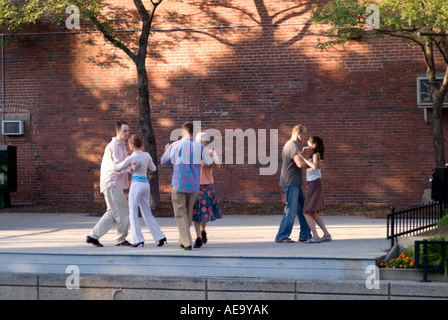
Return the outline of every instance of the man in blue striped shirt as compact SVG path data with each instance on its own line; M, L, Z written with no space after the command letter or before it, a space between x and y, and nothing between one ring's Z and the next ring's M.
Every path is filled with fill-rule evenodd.
M213 161L208 152L204 152L204 146L193 139L193 123L187 122L182 125L182 139L171 144L165 145L165 151L161 158L161 163L166 164L173 163L173 174L171 182L172 190L172 202L174 213L178 227L181 246L186 250L192 250L192 239L190 231L190 227L192 222L192 214L194 205L197 199L200 182L201 159L206 165L210 165Z

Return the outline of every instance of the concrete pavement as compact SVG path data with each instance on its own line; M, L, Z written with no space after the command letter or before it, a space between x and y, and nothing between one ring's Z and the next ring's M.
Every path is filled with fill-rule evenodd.
M371 290L366 284L371 274L365 271L375 263L377 257L387 253L390 243L386 238L386 220L347 216L323 216L324 220L334 240L330 242L318 244L306 244L302 243L280 244L273 242L282 216L226 216L221 220L210 223L207 227L209 242L202 248L185 251L179 247L177 226L174 218L156 218L169 242L165 247L156 247L146 226L142 223L146 244L145 248L114 247L114 228L100 240L105 247L99 248L85 243L85 237L100 218L79 214L0 214L0 299L187 299L207 300L224 299L391 299L447 299L446 283L423 283L419 281L396 281L381 278L379 289ZM80 284L78 290L71 290L67 284L71 285L70 279L75 279L78 267ZM299 229L296 224L291 237L297 240Z
M225 216L224 219L208 223L207 230L209 241L202 248L186 251L180 248L177 226L174 218L156 218L168 240L168 244L162 247L157 247L143 221L142 228L146 241L144 248L114 247L115 230L113 229L100 240L104 246L100 248L85 243L85 237L100 218L79 214L0 214L0 272L15 272L39 274L46 273L65 274L67 266L76 265L83 274L120 275L146 275L166 277L247 277L289 279L363 279L367 276L365 268L375 264L377 257L386 254L390 243L385 239L386 227L384 219L372 219L361 217L327 216L324 220L333 237L333 241L318 244L292 243L275 243L274 239L282 216ZM299 229L298 225L294 228L291 238L298 239Z
M122 254L169 253L195 255L205 254L220 255L274 255L338 257L342 256L353 257L374 257L384 255L391 246L386 238L386 220L354 216L323 216L326 225L333 238L331 242L316 244L306 244L297 242L290 244L280 244L273 242L282 216L249 216L239 215L225 216L223 219L208 223L207 228L209 242L201 248L190 251L184 251L178 246L179 238L175 218L156 218L168 241L168 245L161 247L156 247L146 226L141 219L143 233L146 240L144 248L114 247L113 242L115 235L115 228L111 229L100 241L105 245L101 249L85 243L85 237L100 218L81 214L41 214L5 213L0 215L0 252L12 252L83 253L87 254L96 253ZM299 226L297 220L291 238L297 240L299 232ZM192 226L191 231L194 239L195 232Z

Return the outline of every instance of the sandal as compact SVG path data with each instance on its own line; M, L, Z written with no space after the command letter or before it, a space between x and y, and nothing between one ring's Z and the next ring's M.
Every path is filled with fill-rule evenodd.
M321 238L317 237L318 238L312 237L310 238L306 241L303 243L319 243L321 242Z
M332 240L332 238L330 234L326 235L324 235L320 238L321 242L327 242Z

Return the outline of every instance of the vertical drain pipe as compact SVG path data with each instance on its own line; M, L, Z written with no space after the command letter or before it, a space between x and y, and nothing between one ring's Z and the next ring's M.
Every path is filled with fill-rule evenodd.
M2 74L2 78L1 82L2 90L2 106L1 104L2 112L2 120L5 120L5 67L4 44L4 39L5 35L3 34L1 34L1 56ZM5 137L6 136L2 135L3 141L3 145L5 145Z

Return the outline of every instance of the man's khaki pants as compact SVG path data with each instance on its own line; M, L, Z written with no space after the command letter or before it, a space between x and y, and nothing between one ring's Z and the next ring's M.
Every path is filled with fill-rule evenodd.
M125 241L128 234L129 222L129 213L128 202L124 194L123 189L116 187L110 187L104 191L107 208L107 212L102 217L91 231L89 236L98 240L114 226L117 225L117 233L115 241L115 245L119 244Z
M174 213L178 228L180 239L180 243L185 247L192 246L192 239L190 231L190 228L192 221L193 208L198 196L198 193L186 193L180 192L174 187L172 187L172 202Z

